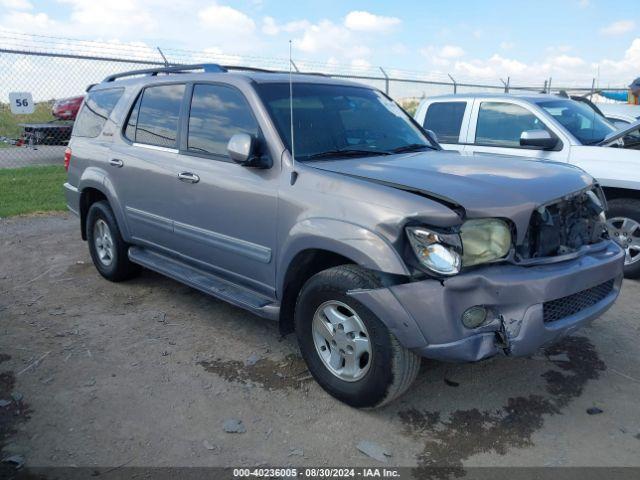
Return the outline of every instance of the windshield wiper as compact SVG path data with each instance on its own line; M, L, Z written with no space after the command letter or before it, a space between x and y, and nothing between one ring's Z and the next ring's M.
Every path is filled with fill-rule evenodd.
M380 151L360 149L335 149L337 150L332 150L318 153L310 155L306 158L312 159L331 158L349 157L370 156L388 155L391 153L384 151Z
M422 144L414 143L415 144L410 144L399 147L391 150L390 152L393 153L404 153L416 151L421 151L425 149L433 149L435 148L431 146L426 144Z

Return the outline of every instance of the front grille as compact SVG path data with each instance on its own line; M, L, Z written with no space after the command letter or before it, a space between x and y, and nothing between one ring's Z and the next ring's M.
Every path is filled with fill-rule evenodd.
M601 217L602 203L596 191L585 191L556 202L542 206L533 211L525 238L522 244L516 247L517 256L524 259L551 257L562 255L576 251L584 246L597 243L607 236L606 231L606 226Z
M608 281L588 289L554 300L543 303L543 319L545 323L553 322L568 317L596 304L605 298L612 292L614 285L614 278Z

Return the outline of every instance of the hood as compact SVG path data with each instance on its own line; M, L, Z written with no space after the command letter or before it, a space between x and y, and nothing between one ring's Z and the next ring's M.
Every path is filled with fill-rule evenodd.
M522 240L526 232L532 211L539 206L589 186L594 180L581 169L566 164L491 154L429 151L397 155L339 160L304 162L312 167L415 192L438 200L451 206L462 206L468 218L493 217L509 218L516 224L518 239Z
M640 128L640 119L627 127L613 132L600 142L596 145L603 146L607 146L613 142L628 135L630 133Z

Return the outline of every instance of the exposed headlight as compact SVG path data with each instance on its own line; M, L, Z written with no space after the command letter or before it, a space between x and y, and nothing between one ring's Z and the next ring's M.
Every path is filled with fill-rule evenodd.
M460 271L461 261L461 257L451 245L447 245L442 237L437 233L422 227L407 227L406 231L411 245L420 263L429 270L442 275L452 275L456 274Z
M463 253L462 258L462 266L470 266L488 262L505 257L510 251L512 241L510 228L507 223L499 219L475 219L466 221L461 227L460 232Z

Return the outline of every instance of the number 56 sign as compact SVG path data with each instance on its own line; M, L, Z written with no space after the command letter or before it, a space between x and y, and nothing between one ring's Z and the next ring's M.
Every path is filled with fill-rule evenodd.
M9 95L10 109L13 114L32 114L34 111L34 105L31 93L29 92L10 92Z

